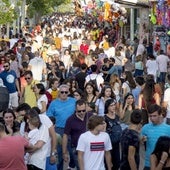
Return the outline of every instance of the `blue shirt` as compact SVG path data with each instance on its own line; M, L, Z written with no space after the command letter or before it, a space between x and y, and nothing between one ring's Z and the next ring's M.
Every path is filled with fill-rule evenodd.
M51 116L55 117L56 121L56 127L63 128L65 127L66 120L75 112L75 106L76 100L74 98L68 97L67 100L62 101L64 100L57 99L51 102L48 109L46 114L48 115L46 116Z
M138 107L138 102L140 93L141 91L141 87L138 86L134 89L132 89L132 93L134 97L136 107L137 105Z
M109 69L108 74L118 74L118 68L115 66L113 66Z
M16 85L16 81L17 77L15 71L13 70L9 70L11 71L4 71L0 73L0 77L3 81L4 84L7 88L9 93L15 93L17 90Z
M155 147L155 145L157 141L160 136L169 136L170 138L170 125L164 124L166 123L160 123L162 124L154 125L153 123L149 123L145 125L142 128L141 134L142 136L146 136L147 138L146 144L145 161L145 165L146 167L150 167L150 156L152 153Z

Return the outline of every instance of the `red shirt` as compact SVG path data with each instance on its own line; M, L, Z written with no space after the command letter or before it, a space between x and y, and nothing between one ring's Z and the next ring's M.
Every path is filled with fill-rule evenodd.
M85 55L89 54L88 53L89 46L86 44L81 44L80 47L80 51Z
M6 136L8 137L1 138L0 141L0 169L3 170L27 170L27 168L24 161L25 146L26 148L29 144L28 141L24 138L20 136Z

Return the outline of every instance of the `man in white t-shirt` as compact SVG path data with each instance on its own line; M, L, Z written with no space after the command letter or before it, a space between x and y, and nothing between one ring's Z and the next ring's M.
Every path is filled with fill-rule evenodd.
M77 149L76 149L78 152L78 159L80 170L105 170L104 158L105 158L107 167L108 170L111 170L112 168L111 158L110 151L112 148L110 139L109 135L105 132L104 133L105 123L104 118L100 116L94 115L90 117L88 123L88 129L90 130L80 135L80 137L78 141Z
M46 63L45 63L40 55L41 54L37 51L35 52L35 56L34 58L30 60L29 65L29 70L31 70L33 74L33 78L38 81L41 81L42 80L42 76L45 75L46 75Z
M156 60L158 64L158 69L160 73L159 78L159 82L165 83L166 76L167 72L167 69L169 61L170 61L168 56L166 55L165 54L163 50L160 50L160 55L157 56Z
M149 54L149 58L146 63L147 73L148 74L150 74L154 76L154 79L156 83L158 70L158 65L156 61L154 56L151 54Z
M10 44L10 49L12 49L15 44L16 43L17 43L19 39L14 35L11 36L13 37L9 40Z

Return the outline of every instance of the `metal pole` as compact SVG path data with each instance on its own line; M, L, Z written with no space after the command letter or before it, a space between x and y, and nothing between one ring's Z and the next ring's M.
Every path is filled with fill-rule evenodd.
M134 33L135 35L134 28L134 10L132 7L130 10L130 40L133 41L134 39Z

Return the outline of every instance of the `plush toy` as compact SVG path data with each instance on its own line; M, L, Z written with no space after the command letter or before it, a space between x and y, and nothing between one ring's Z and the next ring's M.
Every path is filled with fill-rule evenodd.
M161 47L161 43L160 42L159 37L157 37L156 40L154 47L155 52L158 52L159 51Z
M111 8L111 4L110 6L109 2L106 1L104 4L104 20L108 21L109 20L109 16Z

